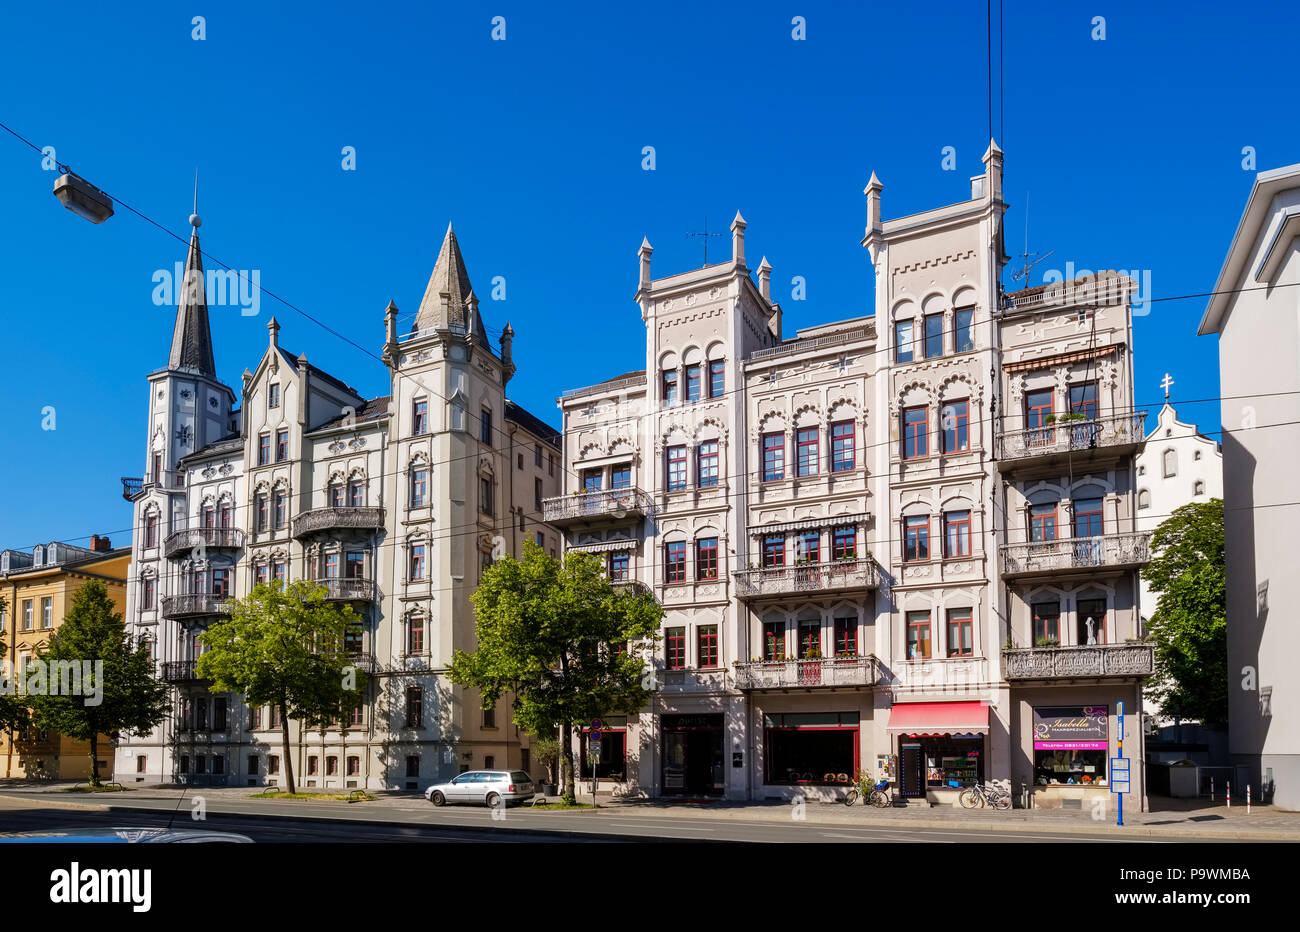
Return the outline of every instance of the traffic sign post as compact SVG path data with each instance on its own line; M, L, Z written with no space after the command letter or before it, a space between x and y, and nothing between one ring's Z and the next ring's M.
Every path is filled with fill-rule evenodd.
M594 719L590 722L589 739L589 763L591 768L592 780L593 805L596 801L597 785L598 781L597 768L600 759L601 743L601 730L602 724L600 719Z
M1123 703L1121 700L1117 707L1118 731L1117 746L1119 755L1111 760L1111 789L1117 796L1117 827L1123 827L1123 796L1130 791L1130 774L1129 761L1123 757L1124 720Z

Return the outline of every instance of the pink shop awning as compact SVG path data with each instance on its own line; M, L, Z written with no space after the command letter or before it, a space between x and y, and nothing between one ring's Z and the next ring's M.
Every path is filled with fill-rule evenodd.
M977 734L986 734L989 729L988 703L980 701L958 701L954 702L934 702L896 703L892 708L887 729L888 733L918 736Z

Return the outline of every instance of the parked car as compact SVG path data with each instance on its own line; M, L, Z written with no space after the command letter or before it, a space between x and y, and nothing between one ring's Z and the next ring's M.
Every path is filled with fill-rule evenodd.
M461 803L482 804L492 807L531 800L536 794L532 780L525 771L471 771L461 774L448 782L430 786L425 792L426 799L436 806Z

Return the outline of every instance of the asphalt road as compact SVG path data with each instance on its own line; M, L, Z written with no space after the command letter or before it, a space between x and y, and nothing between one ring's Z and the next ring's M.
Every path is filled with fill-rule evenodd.
M944 828L863 825L647 815L624 811L533 812L525 808L509 809L499 821L486 808L456 807L413 809L270 800L248 801L207 797L204 828L245 834L260 842L596 842L617 843L654 841L779 843L784 842L850 843L879 842L966 843L972 842L1083 843L1129 842L1156 844L1166 841L1231 841L1223 838L1178 836L1166 839L1117 831L1099 835L1044 831L1004 831L962 827ZM174 800L116 795L77 803L113 806L109 810L42 805L49 795L8 790L0 798L0 832L36 831L76 827L152 827L165 825L175 810L174 828L194 826L190 816L192 799L183 800L178 811Z

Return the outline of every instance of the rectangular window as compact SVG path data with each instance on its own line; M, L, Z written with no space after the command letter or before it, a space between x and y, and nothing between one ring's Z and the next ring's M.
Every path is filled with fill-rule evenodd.
M858 627L856 618L850 617L834 619L834 657L854 657L858 656L857 639Z
M1102 505L1102 498L1078 499L1073 502L1074 532L1074 538L1083 538L1100 536L1103 532Z
M480 441L485 444L490 445L493 443L493 433L492 412L488 409L481 409L480 420Z
M259 436L258 458L258 466L270 464L271 448L271 438L269 434L264 434Z
M1098 387L1095 381L1069 386L1069 409L1072 414L1083 414L1086 419L1095 419L1098 415Z
M152 459L152 470L151 475L154 482L162 483L162 458L160 453L154 453Z
M142 589L142 609L147 611L155 609L156 580L151 577L143 580Z
M230 570L227 568L214 568L211 572L211 578L212 582L211 593L215 598L219 600L228 598L231 594L230 589Z
M149 514L145 520L144 548L152 548L157 546L158 532L158 517L154 514Z
M363 652L363 643L364 633L361 625L355 624L349 624L345 631L344 638L344 647L345 653L352 657L359 655Z
M268 708L268 727L271 729L277 729L281 728L282 722L281 710L279 704L271 704Z
M702 383L702 367L698 364L686 366L685 370L686 380L686 402L696 402L700 400Z
M972 610L968 608L947 610L947 657L964 657L973 656L973 637Z
M687 489L687 459L685 446L675 446L667 449L666 453L667 473L667 491L677 491Z
M1106 643L1106 599L1078 599L1076 606L1077 621L1076 644L1083 646Z
M428 402L424 399L418 399L413 402L412 417L412 434L417 436L427 433L429 428L428 417Z
M250 775L257 775L259 772L259 755L250 755L248 759L247 772Z
M215 509L209 506L202 508L201 522L203 529L211 529L215 527Z
M820 656L821 628L819 622L799 622L799 658L804 659L816 659Z
M798 550L796 559L810 564L820 563L820 533L805 533L796 539Z
M366 495L365 496L366 488L364 481L350 481L347 488L348 494L349 506L354 507L361 507L365 505Z
M697 449L697 485L702 488L718 486L719 477L719 456L718 441L713 440L700 443Z
M349 755L346 760L346 774L349 776L358 776L360 772L359 756L353 756Z
M279 383L271 383L268 387L268 408L276 408L280 406L280 387Z
M287 582L287 561L275 561L272 566L274 579L283 583Z
M1032 606L1032 618L1034 646L1039 647L1057 646L1060 642L1060 630L1059 626L1060 612L1060 605L1059 601L1037 603Z
M905 409L902 416L903 420L903 459L913 459L928 456L928 409L924 405Z
M493 486L492 479L488 477L479 477L479 502L480 512L486 515L494 515Z
M1026 427L1031 428L1049 427L1052 422L1047 419L1053 414L1053 390L1047 389L1031 391L1026 394Z
M287 430L282 429L276 432L276 462L282 462L288 459L289 437Z
M617 490L622 489L626 489L631 487L631 467L627 464L611 466L611 489Z
M718 576L718 537L701 538L696 541L696 564L697 580L716 580Z
M310 755L308 759L307 776L315 776L319 774L319 757L315 755Z
M423 692L421 687L408 687L406 691L406 706L405 723L407 728L420 728L422 720L422 704Z
M944 351L943 328L944 319L942 314L935 314L924 317L925 335L925 359L942 356Z
M544 532L538 531L535 536L535 540L539 548L545 549L545 537Z
M665 578L666 583L677 583L686 581L686 541L681 541L665 543L665 565L666 569Z
M425 644L424 620L422 615L416 614L409 617L407 629L407 653L414 655L423 653Z
M406 755L406 777L411 778L418 778L420 774L420 757L417 755Z
M48 628L52 627L53 619L53 601L52 597L43 597L41 603L41 628Z
M548 454L548 475L554 477L555 465L555 458L553 454Z
M540 444L534 444L534 465L538 468L542 467L543 461L542 449Z
M702 625L697 628L697 666L701 669L717 669L719 655L718 648L718 625Z
M213 722L212 727L214 731L225 731L228 724L228 707L227 698L223 696L217 696L213 698L213 705L212 714Z
M325 555L324 566L324 577L328 579L338 579L340 570L340 554L337 552L332 552Z
M717 398L722 397L725 393L725 362L721 360L710 361L709 367L710 379L710 398Z
M425 544L413 544L410 548L410 581L424 581L426 577Z
M785 539L781 536L770 536L763 539L763 568L782 567L785 563Z
M603 473L601 469L597 469L583 470L582 476L583 490L589 492L596 491L600 491L602 486Z
M676 404L678 400L678 372L675 370L665 370L662 374L661 390L662 392L662 400L665 406L671 406Z
M1052 541L1057 538L1056 511L1055 503L1030 505L1030 542L1041 542Z
M832 471L852 470L856 466L855 455L855 429L852 421L836 422L831 425L832 458L831 465Z
M333 483L329 488L329 503L331 507L344 507L345 503L345 491L344 486L340 483Z
M534 499L535 511L540 513L543 509L543 481L539 478L535 478L534 483Z
M929 531L929 516L922 515L904 517L905 538L904 545L904 560L909 561L924 560L929 559L928 537Z
M630 554L626 551L612 552L609 556L608 574L611 581L627 581L629 577Z
M841 560L856 559L856 531L852 528L835 528L832 538L833 547L832 552L832 559Z
M22 604L23 614L23 619L22 624L23 630L30 631L33 627L33 600L24 600Z
M969 447L969 400L947 402L941 410L944 452L949 453L967 451Z
M147 755L137 755L136 762L136 773L145 773L147 768Z
M279 755L268 755L268 775L278 775L280 772L280 759Z
M931 630L930 615L928 611L915 611L907 613L907 659L929 659L931 655Z
M763 474L764 481L780 480L784 478L784 435L778 432L765 434L762 438Z
M665 652L666 668L670 670L677 670L686 668L686 644L685 627L673 627L665 630Z
M959 308L954 311L955 335L955 353L967 352L974 349L973 324L974 307L970 308Z
M783 660L785 656L785 622L766 622L763 626L763 642L764 660L769 661Z
M265 563L259 563L254 568L254 580L255 584L264 584L268 582L270 577L269 572L269 565Z
M337 768L338 760L337 756L331 755L326 757L326 776L333 776L338 774Z
M276 491L273 495L273 514L274 526L277 530L285 528L286 514L286 497L284 492L280 491Z
M914 359L914 323L911 319L895 323L895 335L896 363L911 363Z
M801 477L806 476L817 475L819 468L819 432L816 427L798 429L796 438L797 450L797 475Z
M945 546L944 555L948 557L966 557L971 555L971 514L969 510L944 513Z

